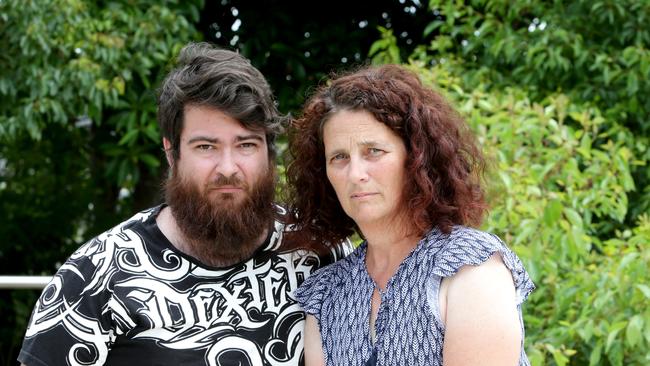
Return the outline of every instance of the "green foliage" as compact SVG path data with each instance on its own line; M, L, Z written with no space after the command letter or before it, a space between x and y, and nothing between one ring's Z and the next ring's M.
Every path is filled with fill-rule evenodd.
M380 26L378 29L381 35L381 39L373 43L368 53L369 57L371 57L373 63L381 64L396 63L401 63L399 47L397 45L397 40L393 33L393 31Z
M431 45L432 55L443 56L451 54L462 57L470 72L467 79L488 73L490 82L512 85L523 85L536 97L555 91L570 92L572 98L593 101L614 118L646 133L650 131L650 124L645 118L650 110L650 84L642 82L650 76L650 29L646 26L650 18L650 4L644 1L630 0L518 1L474 0L465 6L456 6L453 1L431 0L429 5L444 17L430 24L430 29L440 32Z
M281 111L297 113L306 99L313 91L314 86L325 80L330 72L367 62L368 50L377 37L376 28L382 28L394 33L395 42L400 48L395 47L394 51L402 51L405 57L410 53L410 45L421 41L421 30L433 17L422 2L407 2L395 0L370 0L358 1L332 0L325 2L295 1L271 1L222 0L206 2L199 26L207 40L223 46L237 48L266 76L274 90Z
M98 149L97 153L109 160L108 177L121 187L133 190L137 183L139 170L143 168L157 169L158 165L154 147L159 144L155 115L155 102L153 88L162 75L167 71L165 67L186 41L197 36L189 21L198 21L199 0L179 8L175 1L164 3L153 1L111 1L95 3L77 0L24 1L9 0L1 2L0 44L5 51L0 57L3 73L0 78L0 140L9 141L21 138L25 134L38 142L50 125L57 124L70 127L75 123L123 135L117 146L101 147L103 141L92 141Z
M442 17L429 25L426 32L433 35L431 43L420 50L433 62L449 59L463 60L462 76L469 84L484 83L488 88L512 86L524 88L532 100L541 101L552 93L562 93L572 100L591 103L599 109L608 123L617 123L627 127L636 135L636 139L627 141L628 147L645 160L650 159L650 82L650 29L646 26L650 18L650 3L646 1L626 0L523 1L507 2L500 0L473 0L462 6L453 1L431 0L430 7ZM650 171L643 167L633 167L632 173L639 189L632 194L634 204L629 208L628 224L632 224L636 216L650 210Z
M81 0L2 0L0 4L0 98L0 209L3 214L0 226L0 262L3 274L52 274L62 262L79 244L133 212L133 208L151 205L158 191L161 158L155 112L155 87L168 70L170 62L186 42L200 38L191 22L197 22L202 0L193 0L189 2L141 0L85 1ZM20 343L36 293L30 291L0 291L0 311L5 317L0 333L0 364L15 364L15 346Z
M448 96L464 115L483 146L491 165L486 177L492 209L484 228L502 236L521 257L538 287L523 309L527 327L526 348L533 365L646 365L650 363L650 277L648 244L650 240L649 133L650 91L648 76L650 34L644 25L650 13L650 5L641 1L532 1L510 2L488 0L464 2L431 0L432 11L441 15L423 31L432 38L430 43L416 46L407 63L427 82ZM391 41L385 35L376 42L375 63L390 60Z
M650 252L644 249L650 241L650 214L637 217L636 225L622 231L611 230L611 223L623 224L629 206L628 195L635 187L631 175L631 165L644 165L627 146L635 137L627 130L606 120L594 105L573 102L563 94L552 94L539 103L531 102L524 90L512 88L487 92L483 85L473 85L471 91L445 64L430 68L415 62L412 66L424 81L439 89L453 100L476 133L492 164L487 177L490 201L493 206L485 228L503 237L524 260L526 267L538 286L525 308L527 328L527 349L533 365L646 365L650 359L650 312L647 307L650 281Z

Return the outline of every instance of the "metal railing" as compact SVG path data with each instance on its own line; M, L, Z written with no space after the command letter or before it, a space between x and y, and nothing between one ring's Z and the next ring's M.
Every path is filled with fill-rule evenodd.
M53 276L0 276L0 289L42 289L49 283Z

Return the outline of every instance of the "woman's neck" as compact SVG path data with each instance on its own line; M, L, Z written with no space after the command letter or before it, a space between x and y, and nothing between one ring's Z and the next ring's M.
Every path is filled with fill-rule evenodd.
M414 234L415 230L411 230L405 229L406 225L392 225L371 225L359 226L368 244L366 252L366 267L371 277L381 289L385 289L387 282L395 273L402 262L415 247L422 236Z

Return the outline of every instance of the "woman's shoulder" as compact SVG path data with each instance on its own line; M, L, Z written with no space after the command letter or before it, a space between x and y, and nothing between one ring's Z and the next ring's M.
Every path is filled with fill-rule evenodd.
M510 251L499 237L491 233L468 227L456 225L452 229L447 235L436 229L432 230L425 238L427 248L427 252L435 257L435 263L448 264L448 265L457 264L459 265L470 264L476 265L486 261L491 255L498 251L500 252Z
M295 291L294 296L301 306L309 313L315 315L318 313L323 301L328 297L332 289L340 287L346 279L350 279L350 273L364 268L359 266L363 263L363 255L365 252L365 245L362 245L347 256L333 263L319 269L307 278Z
M474 248L479 250L484 249L491 249L505 247L505 245L501 239L497 235L474 228L460 225L455 225L448 237L448 244L452 246L463 246L467 248Z
M360 264L363 264L366 244L365 243L355 248L348 249L348 254L334 262L323 267L317 271L305 281L323 281L325 280L330 281L335 280L338 278L345 278L348 272L358 269Z
M492 267L502 262L511 273L521 301L523 301L535 287L524 267L520 259L497 235L473 228L462 226L454 226L449 234L438 233L429 244L437 249L429 252L432 257L433 273L442 277L451 277L455 275L465 266L483 266ZM493 262L487 261L495 254L500 256L501 261Z
M424 243L423 249L426 255L435 257L434 263L445 263L449 261L460 264L472 264L477 262L484 262L494 252L499 250L508 249L505 245L496 235L469 227L457 225L448 233L444 233L438 229L431 230L423 239Z

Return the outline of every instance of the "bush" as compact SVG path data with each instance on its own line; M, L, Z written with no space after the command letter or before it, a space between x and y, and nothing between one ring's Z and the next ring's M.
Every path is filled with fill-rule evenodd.
M636 0L525 1L475 0L466 2L431 0L428 5L437 18L424 31L432 42L417 46L407 62L424 80L448 95L468 120L493 163L487 179L492 210L484 228L502 236L520 256L538 287L524 307L527 329L526 346L532 365L650 365L650 280L648 244L650 240L650 184L648 122L650 84L642 81L650 78L650 32L643 25L650 16L650 3ZM381 30L382 36L372 48L375 62L400 62L400 53L389 30Z
M630 131L603 116L599 108L588 103L574 102L566 95L559 93L550 94L540 102L531 102L525 90L510 87L489 90L482 84L468 85L457 77L459 65L452 62L431 67L415 60L410 65L424 81L448 96L457 106L477 135L491 163L486 179L492 208L484 229L496 233L506 240L521 257L538 288L524 307L527 329L526 348L533 365L646 365L650 360L650 310L647 306L650 296L649 252L645 248L650 241L650 216L644 214L637 217L635 226L623 230L615 229L624 226L629 205L628 193L635 189L630 168L646 164L627 147L634 144L634 136Z

